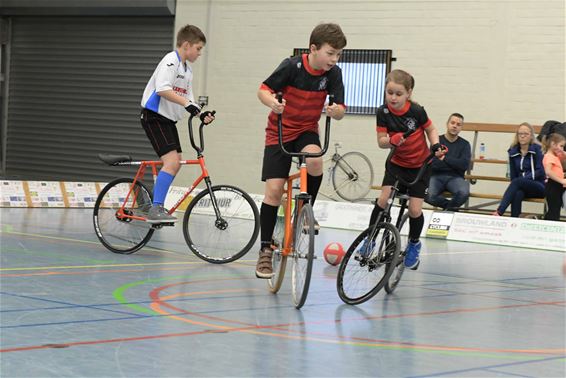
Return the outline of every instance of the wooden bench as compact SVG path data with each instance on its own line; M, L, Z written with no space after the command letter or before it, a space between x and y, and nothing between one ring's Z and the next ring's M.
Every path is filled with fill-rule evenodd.
M473 187L479 181L508 182L511 180L507 177L498 175L486 175L474 174L474 168L478 165L483 164L504 165L508 164L508 160L481 158L476 156L476 152L479 142L480 133L497 133L514 134L518 128L518 124L504 124L482 123L465 122L462 131L473 132L473 138L471 141L467 138L471 145L472 158L470 166L466 172L465 177ZM470 198L474 198L482 200L492 200L490 201L481 201L479 204L471 205L469 200L461 209L482 212L490 212L494 210L487 210L484 208L498 204L502 198L503 192L499 193L487 193L476 191L470 191ZM534 199L526 199L522 202L540 203L545 204L544 199L540 198ZM542 126L536 125L534 127L536 134L540 133ZM381 186L373 186L372 188L377 190L381 189ZM502 147L506 151L507 147ZM441 129L438 133L442 133ZM511 142L511 137L508 141ZM449 193L444 194L449 196Z

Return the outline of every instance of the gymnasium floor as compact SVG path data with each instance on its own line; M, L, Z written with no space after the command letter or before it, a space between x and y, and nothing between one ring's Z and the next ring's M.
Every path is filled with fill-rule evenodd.
M288 279L278 295L269 294L265 281L254 278L256 247L240 261L225 265L210 265L187 253L180 226L158 231L150 245L131 256L112 254L99 243L92 229L91 209L4 209L0 209L1 245L1 313L0 376L5 377L327 377L566 377L565 279L561 272L564 253L425 239L420 270L406 273L397 291L389 296L382 292L361 306L344 305L336 294L336 268L317 259L307 303L300 311L293 308ZM356 234L323 228L317 240L317 253L321 257L323 246L334 240L347 246Z

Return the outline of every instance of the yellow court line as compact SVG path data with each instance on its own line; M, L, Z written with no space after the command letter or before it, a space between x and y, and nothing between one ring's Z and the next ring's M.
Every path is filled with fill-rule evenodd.
M0 267L0 271L16 271L20 270L24 271L29 270L56 269L79 269L109 267L122 267L145 266L174 265L188 265L205 264L209 263L202 261L203 262L197 261L195 262L175 262L153 263L142 263L120 264L102 264L92 265L70 266L54 266L32 267L1 268Z

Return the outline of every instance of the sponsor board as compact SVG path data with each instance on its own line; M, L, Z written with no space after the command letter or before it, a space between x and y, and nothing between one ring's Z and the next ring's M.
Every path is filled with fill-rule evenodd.
M30 207L31 205L26 197L24 186L24 182L20 181L0 181L0 207Z
M65 207L65 205L60 183L59 182L39 181L27 181L28 191L28 196L31 203L31 207Z
M545 221L522 218L498 217L486 215L482 215L455 213L447 239L452 240L504 245L532 248L550 250L554 250L566 252L566 223L554 221Z
M445 238L448 236L451 224L453 219L454 213L448 212L433 212L428 223L428 227L426 231L426 236L436 238Z
M89 182L64 182L63 184L65 197L66 201L66 206L74 208L90 208L94 207L96 200L98 195L95 183Z

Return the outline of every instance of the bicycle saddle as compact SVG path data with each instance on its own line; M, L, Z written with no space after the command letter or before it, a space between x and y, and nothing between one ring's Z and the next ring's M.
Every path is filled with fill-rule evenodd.
M131 162L132 160L131 156L127 155L123 155L103 154L98 154L99 159L103 161L105 163L109 165L115 165L119 163L127 162Z

